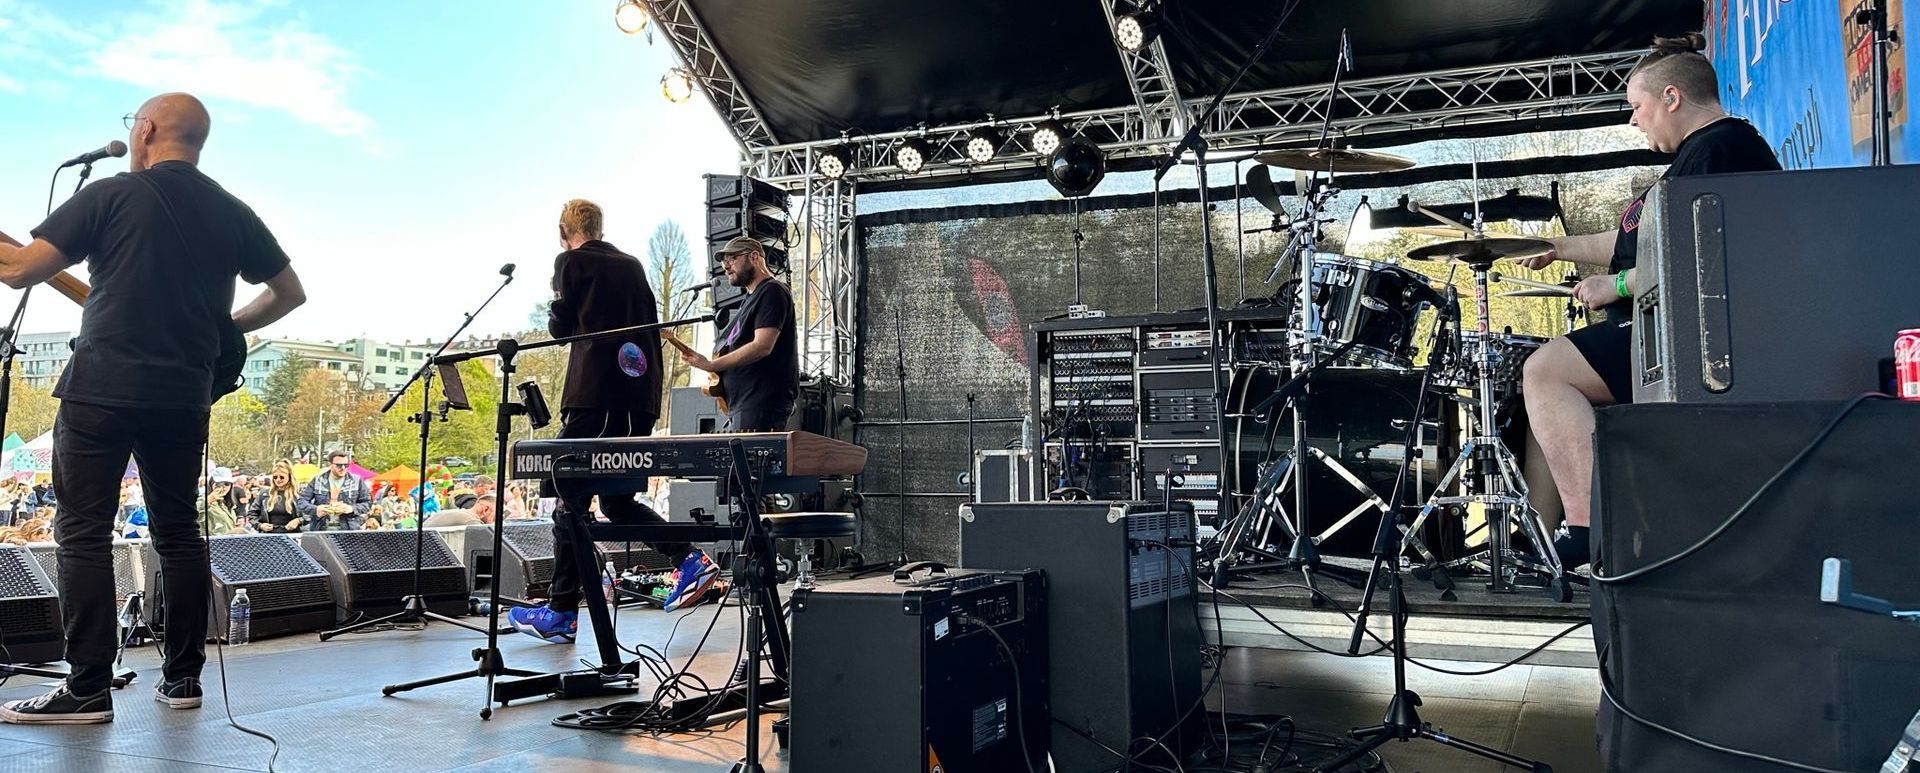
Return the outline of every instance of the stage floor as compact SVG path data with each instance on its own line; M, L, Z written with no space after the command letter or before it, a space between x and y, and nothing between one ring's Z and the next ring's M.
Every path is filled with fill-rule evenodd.
M601 705L613 699L526 702L497 710L490 721L480 720L482 682L470 680L384 698L381 685L465 669L481 636L438 623L429 630L350 635L322 644L312 634L271 639L227 650L234 713L241 723L275 735L282 741L277 771L645 771L665 773L725 771L743 751L743 727L705 735L621 736L553 727L549 721L564 712ZM175 771L266 770L270 745L227 726L221 707L217 661L208 663L208 705L196 711L172 711L150 699L159 659L149 646L128 654L128 663L141 672L136 684L115 694L116 721L110 725L59 727L0 726L0 771ZM1592 669L1523 665L1489 676L1462 678L1413 669L1411 686L1426 699L1425 719L1464 737L1543 758L1563 773L1600 770L1593 742L1593 713L1599 699L1597 677ZM1226 673L1210 701L1236 712L1288 712L1305 728L1337 732L1353 724L1376 721L1390 689L1390 662L1380 657L1355 659L1235 647L1228 655ZM1400 771L1492 773L1500 768L1460 753L1425 744L1390 744L1385 756ZM568 668L594 652L587 633L576 646L548 645L515 633L501 637L509 666L539 670ZM724 680L738 642L738 613L728 607L694 670L712 680ZM678 615L629 608L621 613L619 629L625 643L663 646ZM677 660L686 657L714 612L711 606L691 610L668 651ZM45 689L41 681L17 677L0 689L0 701L28 697ZM762 757L769 772L789 769L768 732Z

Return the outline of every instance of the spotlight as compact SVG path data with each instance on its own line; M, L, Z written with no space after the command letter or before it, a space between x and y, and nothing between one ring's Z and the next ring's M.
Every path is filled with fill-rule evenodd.
M1032 136L1032 147L1035 152L1043 155L1050 154L1062 146L1069 135L1060 124L1052 119L1036 123Z
M616 26L623 32L630 35L642 32L648 25L650 18L638 0L619 0L616 6L615 17Z
M1157 37L1157 22L1154 12L1144 10L1116 17L1114 31L1116 42L1126 51L1139 51L1150 45Z
M1050 184L1064 196L1071 198L1084 196L1091 192L1103 179L1106 169L1104 154L1097 145L1085 138L1076 136L1062 145L1050 155L1046 171L1046 176Z
M816 169L825 177L829 179L839 179L843 177L850 167L850 154L843 145L819 150L816 159Z
M896 164L904 172L908 174L916 174L923 170L925 165L933 156L928 144L917 138L904 141L895 149L894 156Z
M970 133L965 145L966 156L974 163L985 163L993 159L1005 142L1005 135L990 127L983 127Z
M674 68L662 76L660 83L663 95L670 103L682 103L691 98L694 88L692 77L684 68Z

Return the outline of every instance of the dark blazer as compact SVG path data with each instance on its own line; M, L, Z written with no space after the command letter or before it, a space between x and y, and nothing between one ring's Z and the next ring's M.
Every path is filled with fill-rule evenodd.
M552 288L558 294L549 311L549 333L558 337L658 322L658 305L641 262L603 241L594 240L556 256ZM572 344L561 408L636 412L658 418L662 392L661 343L656 330L635 334Z

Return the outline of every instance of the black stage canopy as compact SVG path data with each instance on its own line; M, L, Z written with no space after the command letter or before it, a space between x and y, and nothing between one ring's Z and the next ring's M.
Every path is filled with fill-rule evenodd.
M922 123L935 125L1061 111L1119 108L1133 104L1133 95L1099 0L703 0L695 8L716 49L778 143L787 144L906 129ZM1358 0L1354 2L1250 0L1168 0L1160 33L1182 97L1206 98L1236 69L1289 6L1297 5L1274 49L1235 90L1241 92L1325 83L1340 29L1350 30L1358 78L1643 48L1653 36L1699 29L1703 20L1701 0Z

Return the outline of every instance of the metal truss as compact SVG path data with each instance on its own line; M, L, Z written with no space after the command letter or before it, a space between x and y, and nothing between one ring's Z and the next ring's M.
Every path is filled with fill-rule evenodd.
M1644 50L1534 60L1345 82L1332 106L1334 135L1344 138L1380 138L1412 132L1625 112L1624 88L1628 76ZM1034 116L1008 121L981 121L823 141L745 148L745 164L763 179L794 189L806 178L815 150L842 145L851 155L848 178L864 180L897 179L906 176L892 161L893 150L908 139L921 138L933 149L932 157L920 177L960 177L986 171L1039 166L1045 159L1027 144L1034 124L1056 116ZM1328 85L1230 94L1205 130L1215 151L1312 143L1317 138ZM1159 155L1171 141L1137 106L1060 114L1057 119L1102 147L1111 159ZM966 161L963 148L969 131L992 124L1015 138L997 159L982 165ZM1204 100L1187 100L1184 114L1196 115Z
M726 61L719 53L693 9L691 0L641 0L693 78L697 82L742 148L766 147L776 143L776 139L745 91L739 84Z
M1149 139L1169 141L1184 137L1191 123L1191 115L1181 97L1162 39L1155 37L1147 47L1137 51L1131 51L1115 42L1115 48L1119 55L1135 101L1135 108L1144 121L1144 135ZM1102 0L1101 5L1106 15L1108 31L1114 29L1118 16L1134 9L1137 4L1131 0ZM1124 2L1127 9L1117 7Z
M811 175L804 179L799 238L801 260L794 267L793 279L800 292L800 351L802 371L848 385L854 373L859 267L855 227L855 183L848 179L832 179Z

